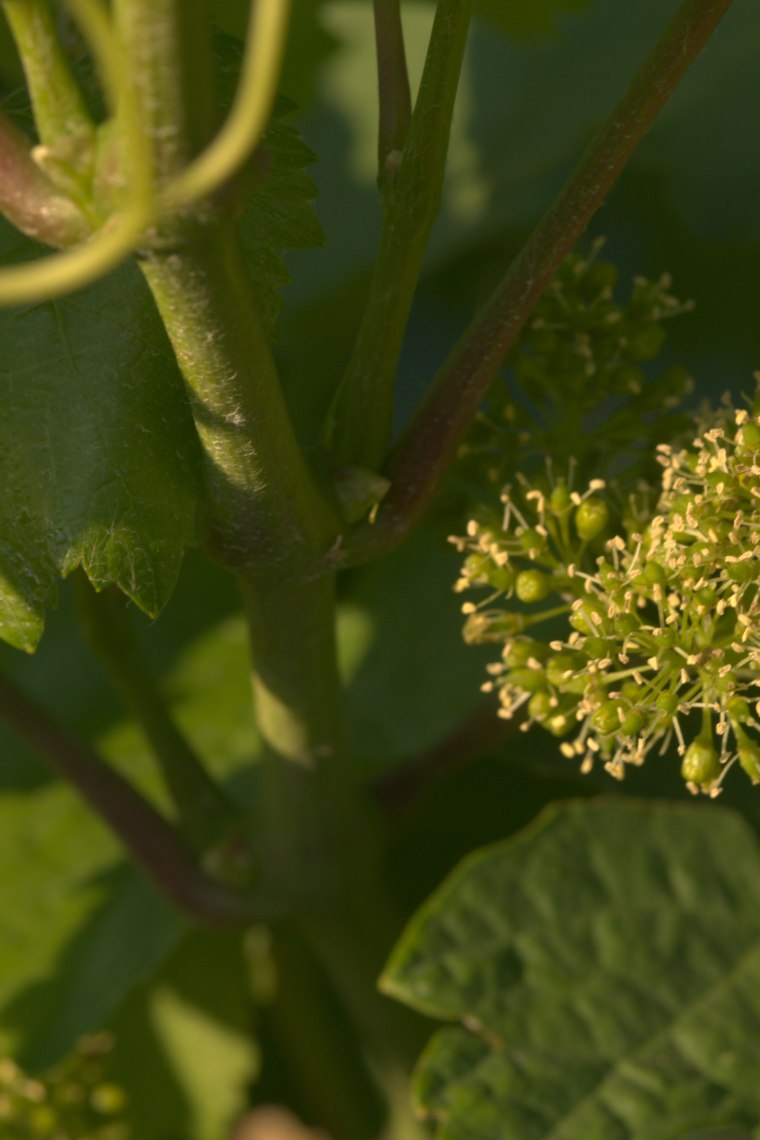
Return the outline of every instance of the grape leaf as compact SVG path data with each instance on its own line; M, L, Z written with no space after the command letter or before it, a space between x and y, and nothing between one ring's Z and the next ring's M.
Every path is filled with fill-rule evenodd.
M740 816L717 807L602 800L550 809L520 836L469 856L415 916L393 954L382 981L383 990L438 1018L460 1021L434 1035L420 1064L414 1089L420 1113L437 1121L439 1140L681 1140L690 1134L740 1135L760 1119L760 1101L754 1044L760 1031L760 859L755 836Z
M308 250L324 244L323 232L313 208L313 200L317 195L316 187L304 170L316 157L302 141L296 129L286 121L294 106L281 96L262 140L261 147L267 167L262 187L254 195L242 219L241 232L261 316L270 339L274 339L276 321L283 303L281 289L290 282L290 275L283 259L284 252L294 250Z
M130 995L108 1027L114 1032L115 1046L106 1075L127 1093L126 1115L131 1135L146 1140L167 1140L181 1135L197 1140L216 1140L229 1134L230 1126L246 1107L247 1089L257 1072L259 1055L253 1032L251 985L252 964L245 952L245 934L192 929L153 977Z
M511 36L524 38L542 36L549 36L555 31L558 16L564 13L576 13L587 9L591 0L522 0L522 2L505 4L502 0L477 0L475 12Z
M241 235L261 316L270 339L274 339L277 317L282 306L281 289L289 283L290 276L283 259L287 251L308 250L324 244L324 236L313 205L318 191L305 169L315 161L315 155L302 140L297 130L288 120L295 110L295 104L283 96L279 96L252 164L253 191L241 218ZM242 44L232 36L216 33L215 48L220 105L226 109L231 104L238 80L243 50Z
M45 607L56 602L57 579L81 564L96 587L115 583L147 613L155 616L171 594L185 547L195 541L195 513L202 495L197 441L175 361L147 290L134 266L127 264L106 279L63 300L0 312L0 331L4 349L0 369L0 486L0 637L17 647L32 652L42 634ZM30 244L4 224L0 230L0 260L5 262L30 253Z
M128 991L150 974L175 945L186 924L132 868L119 865L118 846L70 788L56 782L24 796L5 793L0 801L0 894L4 902L0 923L0 1053L9 1052L33 1068L44 1067L59 1060L80 1036L99 1028Z

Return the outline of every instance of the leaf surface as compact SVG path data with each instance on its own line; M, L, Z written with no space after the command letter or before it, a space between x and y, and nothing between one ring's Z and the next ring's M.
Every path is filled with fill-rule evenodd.
M0 367L0 637L17 647L32 652L42 634L45 608L57 599L57 580L81 564L97 588L114 582L148 614L157 615L174 587L184 548L195 541L195 516L201 493L197 440L174 359L149 294L134 265L126 265L94 286L59 301L0 312L3 351ZM0 260L7 261L30 253L31 245L3 224L0 230Z
M295 111L295 103L283 96L279 96L249 171L252 191L241 218L241 233L260 313L270 339L274 339L277 318L283 303L281 291L291 280L283 256L289 251L312 249L324 244L324 236L314 208L317 189L305 169L314 163L316 156L303 141L296 127L288 121ZM218 33L215 42L219 101L227 109L232 103L238 82L243 53L243 44L234 37Z
M68 788L56 782L24 796L5 793L0 802L0 895L4 901L0 924L0 1054L8 1052L32 1068L43 1068L58 1061L82 1035L99 1029L128 992L154 970L178 940L186 924L133 869L118 864L119 851L114 841Z
M232 1123L245 1110L247 1089L258 1070L258 1048L252 1032L251 964L246 958L244 936L239 933L192 930L151 980L131 994L110 1025L116 1041L107 1076L127 1091L127 1116L131 1134L144 1140L170 1140L181 1135L197 1140L216 1140L227 1135Z
M385 991L436 1017L462 1023L436 1033L420 1063L414 1090L420 1112L436 1121L440 1140L683 1140L688 1135L743 1136L760 1118L755 1046L760 1030L760 858L754 834L738 815L718 808L602 800L549 810L515 839L477 852L466 860L411 921L382 978Z

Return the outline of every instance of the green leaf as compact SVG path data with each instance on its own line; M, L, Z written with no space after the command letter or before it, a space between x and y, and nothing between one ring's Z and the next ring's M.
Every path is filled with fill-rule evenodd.
M135 267L127 265L94 286L59 301L0 312L3 355L0 364L0 486L0 637L19 648L33 652L43 629L45 608L57 599L57 580L81 564L96 587L115 583L145 611L156 616L172 592L185 546L195 542L195 513L201 494L197 441L175 362L151 299ZM30 253L32 246L3 223L0 229L0 260L5 262Z
M410 756L424 749L464 718L481 701L480 684L489 649L475 652L462 641L460 605L451 587L456 575L457 555L438 527L425 525L398 552L355 573L344 595L340 633L348 688L346 718L352 756L361 764L385 767L401 756Z
M116 1042L107 1076L126 1091L129 1134L144 1140L172 1140L179 1136L200 1140L220 1140L245 1109L247 1088L258 1072L259 1051L252 1033L251 968L246 955L244 936L233 932L189 931L182 943L153 979L130 996L110 1025Z
M324 235L313 206L317 193L316 187L304 170L315 161L315 155L302 141L298 132L287 120L294 110L294 105L281 96L261 142L258 154L264 168L263 180L242 219L242 237L261 314L270 339L274 337L276 321L283 303L281 291L291 280L282 255L288 251L312 249L324 244Z
M727 1137L757 1124L760 1108L754 1043L760 1032L760 856L754 834L738 815L715 807L599 800L546 811L533 826L515 838L467 858L413 919L392 957L382 982L385 991L438 1018L459 1021L466 1028L448 1027L433 1037L417 1072L415 1093L421 1113L437 1121L439 1140L684 1140L685 1135L723 1128Z
M80 1036L99 1028L127 993L156 968L177 941L185 924L133 869L118 865L118 848L113 840L68 787L55 783L27 795L4 794L0 802L0 895L4 901L0 922L0 1054L8 1052L35 1068L51 1065L69 1050Z
M287 121L295 112L295 103L280 95L247 175L253 183L248 188L252 193L241 220L241 234L261 315L270 338L274 338L277 317L282 306L281 290L291 280L282 256L288 251L312 249L323 244L325 238L312 204L318 194L315 185L305 171L315 160L315 155L303 142L296 128ZM225 108L231 104L238 80L243 50L242 44L233 37L218 33L215 43L220 104Z
M531 38L539 36L550 36L555 32L558 19L562 14L582 12L589 7L590 0L521 0L521 2L505 4L502 0L477 0L476 13L510 35L522 38Z

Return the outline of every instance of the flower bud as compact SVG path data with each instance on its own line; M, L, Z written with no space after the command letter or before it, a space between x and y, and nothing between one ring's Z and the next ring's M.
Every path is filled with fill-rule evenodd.
M547 682L544 670L531 668L527 666L523 666L512 670L507 675L506 681L515 687L524 691L534 693L547 688Z
M696 784L703 787L712 783L720 773L721 767L718 754L711 741L704 738L697 738L687 748L682 761L681 772L683 779L687 782Z
M592 725L601 735L610 735L620 730L620 719L617 711L622 708L622 702L608 699L603 701L593 712L591 718Z
M557 516L564 514L570 508L571 504L570 494L567 485L563 482L558 482L556 486L552 490L549 501L549 506L552 513Z
M528 713L530 718L540 723L544 722L552 714L553 708L549 694L545 690L535 692L531 697L528 703Z
M591 496L579 504L575 514L575 526L578 536L585 541L589 541L599 536L605 528L609 520L609 510L605 502L597 496Z
M738 750L738 757L740 765L750 778L753 784L760 784L760 748L756 743L745 736L742 741Z
M552 580L548 575L538 570L534 569L520 572L517 577L515 584L515 592L518 599L527 604L543 601L552 592Z

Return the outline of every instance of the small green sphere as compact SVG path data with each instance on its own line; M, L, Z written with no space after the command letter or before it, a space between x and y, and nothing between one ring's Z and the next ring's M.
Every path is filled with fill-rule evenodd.
M686 782L697 784L703 787L712 783L720 773L721 767L717 751L709 740L697 738L687 748L682 761L681 772L683 778Z
M591 496L579 504L575 514L575 526L578 536L585 541L590 541L597 537L603 532L609 521L609 510L605 502L597 496Z
M519 600L527 604L543 601L552 592L552 581L548 575L536 569L519 572L515 584L515 593Z

